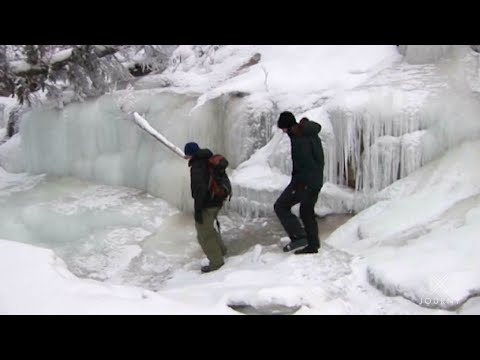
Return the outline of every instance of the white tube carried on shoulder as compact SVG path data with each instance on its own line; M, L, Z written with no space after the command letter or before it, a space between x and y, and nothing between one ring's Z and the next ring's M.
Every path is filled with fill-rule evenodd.
M183 151L172 143L152 127L148 122L148 121L141 116L136 112L133 113L135 122L138 126L165 145L168 148L180 157L185 158L185 155Z

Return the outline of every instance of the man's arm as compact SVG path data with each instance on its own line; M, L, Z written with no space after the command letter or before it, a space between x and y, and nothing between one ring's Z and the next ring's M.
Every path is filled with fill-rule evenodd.
M199 164L196 166L192 166L191 171L191 180L192 196L194 200L195 220L199 223L201 223L201 212L204 207L205 202L208 189L208 181L205 180L208 178L208 172Z

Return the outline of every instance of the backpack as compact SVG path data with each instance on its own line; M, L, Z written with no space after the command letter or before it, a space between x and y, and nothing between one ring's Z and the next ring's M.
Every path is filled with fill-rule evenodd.
M227 168L229 164L227 160L224 156L218 154L213 156L208 159L208 168L210 176L209 182L208 189L211 195L212 199L215 197L224 200L228 198L231 199L232 189L230 181L226 172L226 168Z

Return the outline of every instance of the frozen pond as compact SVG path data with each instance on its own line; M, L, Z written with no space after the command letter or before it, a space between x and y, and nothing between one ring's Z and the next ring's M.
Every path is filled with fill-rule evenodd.
M177 269L196 271L206 260L197 242L192 215L180 211L166 202L143 191L131 188L100 185L70 177L27 176L10 174L0 183L0 238L27 243L51 249L63 259L74 274L83 278L90 278L117 284L129 284L157 290L165 280L171 278ZM242 255L258 244L265 246L278 245L271 248L281 253L281 238L286 236L276 218L262 218L248 219L233 213L220 215L221 230L229 251L228 256ZM336 228L349 219L350 215L337 215L319 219L320 236L323 241Z

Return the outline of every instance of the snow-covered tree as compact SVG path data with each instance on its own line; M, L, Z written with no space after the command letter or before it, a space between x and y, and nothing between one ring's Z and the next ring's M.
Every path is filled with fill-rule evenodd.
M135 76L139 76L152 71L162 71L167 67L170 56L177 46L173 45L68 45L1 45L0 50L0 96L17 96L19 103L31 104L31 95L40 90L45 91L48 98L59 99L63 91L69 89L73 90L75 100L80 100L101 95L108 91L119 81L129 81Z
M15 75L11 72L8 60L8 47L5 45L0 45L0 96L8 96L14 93L15 87L14 79Z

